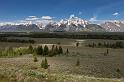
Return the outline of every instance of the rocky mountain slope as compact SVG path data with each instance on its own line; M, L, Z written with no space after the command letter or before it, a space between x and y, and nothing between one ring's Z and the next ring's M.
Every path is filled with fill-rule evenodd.
M39 22L34 24L34 23L27 24L29 23L23 24L13 25L9 24L3 25L0 26L0 32L40 32L38 31L43 32L84 32L82 31L89 32L124 32L124 21L111 21L103 23L98 25L99 24L95 24L89 23L89 22L78 17L76 17L73 15L72 15L67 19L63 19L59 21L49 20L47 20L47 23L44 21Z
M106 22L100 25L108 31L111 32L124 32L124 21L119 21L115 20L115 21Z

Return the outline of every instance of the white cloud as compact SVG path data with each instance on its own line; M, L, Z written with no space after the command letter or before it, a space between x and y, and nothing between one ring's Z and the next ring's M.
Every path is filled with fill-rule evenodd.
M50 20L54 18L50 16L49 16L42 16L41 18L44 20Z
M115 16L118 16L119 14L120 13L116 12L111 15Z
M44 16L40 17L34 16L29 16L23 20L19 21L21 24L31 24L29 23L33 24L31 23L35 24L39 23L43 23L44 26L49 23L53 21L52 19L54 18L50 16Z
M27 16L30 18L36 18L36 16Z
M34 16L27 16L29 17L24 19L27 21L34 21L40 19L38 17Z

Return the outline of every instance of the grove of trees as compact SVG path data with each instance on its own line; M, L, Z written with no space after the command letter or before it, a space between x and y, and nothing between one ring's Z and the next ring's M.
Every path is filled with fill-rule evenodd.
M45 45L44 47L41 45L37 47L35 49L34 47L34 52L36 55L47 56L51 57L54 56L58 55L63 54L63 48L60 46L58 46L52 45L52 48L51 49L47 47L49 46Z
M0 42L10 42L23 43L29 43L34 44L36 42L34 40L30 40L18 39L9 39L4 37L0 37Z
M63 48L61 46L57 46L53 45L51 49L47 47L49 46L45 45L44 47L41 45L40 45L36 47L31 46L33 45L29 45L29 47L21 47L17 48L9 47L2 50L0 50L0 57L13 57L26 54L30 54L43 56L47 57L45 56L49 56L50 57L58 55L63 54ZM68 50L67 53L69 53Z
M100 48L98 47L103 48L124 48L124 42L120 41L118 41L114 43L103 42L105 43L98 42L100 43L91 43L87 45L86 46L94 48L95 47L97 47Z

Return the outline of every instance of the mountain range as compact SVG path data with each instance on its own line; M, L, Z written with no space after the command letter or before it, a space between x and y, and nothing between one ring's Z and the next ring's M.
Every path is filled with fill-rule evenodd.
M71 16L67 19L63 19L59 21L47 20L46 19L47 23L47 25L45 22L45 25L42 21L37 23L33 23L19 24L12 25L12 24L1 25L0 28L0 32L85 32L83 31L88 32L124 32L124 21L116 21L118 20L111 21L107 21L104 23L99 24L95 24L89 23L89 22L78 17L72 16Z

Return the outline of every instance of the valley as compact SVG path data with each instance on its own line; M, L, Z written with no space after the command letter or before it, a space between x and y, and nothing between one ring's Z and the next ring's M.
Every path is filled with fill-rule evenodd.
M5 37L11 39L15 38L28 40L30 39L35 41L37 43L32 44L28 43L0 42L0 46L3 50L10 47L12 48L29 47L31 44L33 47L34 48L40 45L42 45L43 48L46 44L50 50L54 44L56 46L61 46L63 50L63 54L58 55L50 57L48 56L45 57L41 55L36 55L38 61L36 62L34 62L34 55L32 54L24 54L16 56L5 57L1 57L0 60L0 76L8 79L9 81L10 82L34 82L39 82L43 81L48 82L61 82L59 81L66 82L121 82L121 80L124 76L124 64L123 66L124 60L123 58L124 54L124 49L122 48L116 48L118 49L111 48L95 48L87 47L86 45L90 43L97 43L101 42L102 43L107 42L114 43L118 41L124 42L123 40L113 40L93 39L77 39L57 38L39 38L21 37ZM46 58L50 67L47 69L45 69L41 68L40 64L44 58ZM104 55L107 49L109 50L109 51L108 55ZM76 66L77 61L79 61L79 66ZM67 51L68 48L68 54L66 53ZM77 45L76 47L77 43L79 43L78 46ZM2 81L5 82L7 81Z

